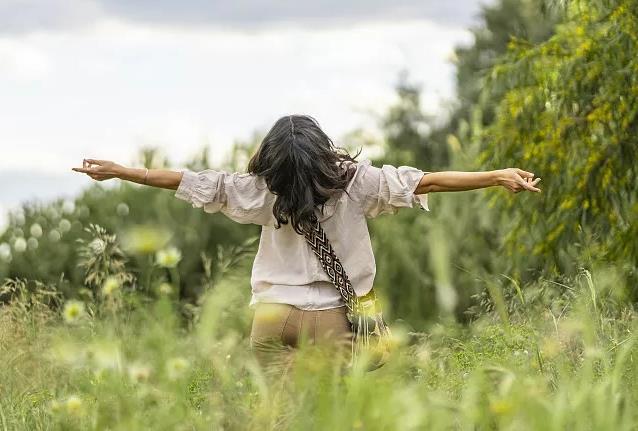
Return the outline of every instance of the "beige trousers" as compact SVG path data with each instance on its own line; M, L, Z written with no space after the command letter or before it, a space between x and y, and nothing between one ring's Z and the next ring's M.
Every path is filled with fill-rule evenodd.
M312 311L303 310L287 304L267 303L258 303L255 309L250 340L250 346L261 366L267 369L280 366L289 366L294 359L295 350L305 344L318 345L336 349L346 355L351 352L352 333L346 315L346 307Z

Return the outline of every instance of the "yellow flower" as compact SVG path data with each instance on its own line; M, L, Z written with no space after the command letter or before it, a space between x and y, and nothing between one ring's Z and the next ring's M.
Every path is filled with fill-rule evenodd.
M171 235L167 230L161 228L145 225L144 225L131 228L123 238L123 244L126 249L134 253L144 254L156 252L166 245Z
M75 395L72 395L67 398L65 405L67 413L71 415L78 415L82 412L83 402L81 398Z
M105 281L102 287L102 292L105 296L109 296L111 295L120 288L120 283L117 277L111 276L110 275Z
M85 306L83 302L74 300L71 300L66 303L64 307L63 314L65 321L69 323L74 323L81 319L85 314Z
M56 400L52 400L49 405L49 409L52 413L56 413L60 411L62 407L61 403L60 402Z
M498 400L494 400L489 404L489 408L491 412L497 415L504 415L512 411L513 406L510 401L503 399Z
M190 366L190 364L188 360L182 357L176 357L169 360L166 365L166 368L169 379L174 380L179 378L187 371Z
M181 259L181 252L177 248L173 247L169 247L165 249L159 250L156 254L156 260L158 265L162 267L169 268L175 268Z
M163 282L165 283L161 283L158 289L161 294L165 295L169 295L172 293L173 289L172 285L169 283Z

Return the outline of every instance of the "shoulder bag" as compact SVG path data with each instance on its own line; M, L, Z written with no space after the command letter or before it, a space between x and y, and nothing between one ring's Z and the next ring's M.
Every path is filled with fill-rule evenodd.
M378 303L374 289L362 297L358 297L352 286L345 270L335 252L318 220L314 220L313 228L304 230L304 236L314 253L319 259L323 268L333 284L340 294L344 301L347 309L347 316L353 334L352 341L352 355L349 367L361 361L365 362L364 366L369 370L374 370L384 365L388 358L392 344L390 329L384 321L380 307Z

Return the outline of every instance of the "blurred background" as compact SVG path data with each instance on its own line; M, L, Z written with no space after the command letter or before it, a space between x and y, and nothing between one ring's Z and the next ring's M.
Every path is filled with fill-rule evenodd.
M72 196L90 181L69 171L85 157L103 158L124 163L137 163L138 148L145 146L157 147L175 163L181 164L207 144L212 163L221 163L236 140L248 140L255 131L267 129L278 117L291 113L307 113L315 116L330 135L339 142L351 129L364 128L373 134L376 119L396 98L393 87L400 71L406 71L424 85L420 108L437 117L445 117L445 105L454 98L454 47L473 41L468 27L479 19L480 1L463 0L447 3L431 1L378 1L322 2L304 5L289 1L243 2L130 2L114 0L85 0L23 1L3 0L0 5L0 115L3 119L0 137L5 154L0 166L2 228L6 225L6 209L14 208L25 199Z
M207 215L174 198L171 191L151 189L112 180L100 184L70 170L86 157L111 160L136 167L209 168L243 171L261 137L278 117L292 113L312 114L339 146L362 153L376 164L411 165L424 170L486 170L516 166L541 176L542 195L510 195L500 189L432 195L429 214L409 209L370 222L378 268L377 287L388 302L389 314L419 326L445 316L463 321L498 307L511 310L522 305L521 286L528 286L527 300L545 304L569 294L563 280L599 265L613 269L621 282L613 292L615 300L636 300L636 160L638 93L634 6L628 1L565 2L549 0L433 1L259 2L72 0L0 2L0 143L4 153L0 163L0 277L22 277L51 284L69 298L100 288L87 267L103 261L102 275L119 273L129 289L150 292L157 283L171 282L184 305L195 303L207 286L201 279L231 269L241 276L238 288L249 296L250 263L258 227L235 225L221 215ZM146 275L143 269L164 247L170 247L178 272ZM122 253L118 247L129 238L138 242Z

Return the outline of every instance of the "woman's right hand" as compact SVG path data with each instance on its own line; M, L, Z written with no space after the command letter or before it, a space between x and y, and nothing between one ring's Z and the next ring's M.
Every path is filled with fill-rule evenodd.
M83 168L72 168L73 171L84 173L91 177L93 179L99 181L119 177L123 171L124 167L111 161L92 159L83 159Z

